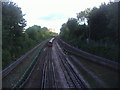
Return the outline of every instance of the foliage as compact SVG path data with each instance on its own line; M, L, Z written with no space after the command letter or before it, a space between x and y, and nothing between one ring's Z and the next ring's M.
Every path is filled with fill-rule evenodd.
M21 10L20 7L18 7L15 3L11 2L2 2L2 43L3 41L2 46L2 63L3 69L18 58L30 49L34 47L35 45L48 38L54 36L58 34L51 32L50 33L46 27L41 28L41 26L33 25L35 26L30 27L25 30L24 27L26 26L26 22L24 18L22 17L25 15L23 15Z
M89 8L85 9L87 10L82 11L79 13L77 13L77 18L79 22L84 22L85 25L85 19L90 19L88 18L91 11L91 9Z
M102 3L99 8L93 7L95 8L91 9L87 8L86 10L82 11L79 13L77 13L77 19L73 18L68 19L68 21L62 25L60 33L61 40L62 39L70 44L75 46L79 48L97 55L105 57L110 59L117 60L118 50L118 38L117 40L118 36L117 30L118 24L118 15L117 17L119 11L118 10L118 3L116 2L109 2L108 4ZM87 19L87 23L86 25L86 21ZM84 24L81 23L84 22Z
M93 9L90 14L89 19L90 33L90 38L93 40L98 40L108 37L106 36L107 34L107 24L108 24L106 15L105 14L105 10L104 12L100 9L97 10Z

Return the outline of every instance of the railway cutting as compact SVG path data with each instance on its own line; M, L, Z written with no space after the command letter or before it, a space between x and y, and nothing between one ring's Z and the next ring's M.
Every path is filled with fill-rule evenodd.
M23 73L20 78L15 81L14 82L12 86L11 83L16 79L12 79L14 77L12 77L13 75L10 76L10 72L11 73L15 74L16 73L11 71L17 70L19 69L14 68L14 69L9 71L9 69L8 68L9 73L6 72L5 76L3 78L3 88L14 88L12 89L19 88L38 88L42 89L49 88L56 88L54 89L63 88L74 88L79 89L79 88L83 89L88 88L88 89L95 88L99 88L104 87L102 88L107 88L111 87L111 83L108 82L110 78L110 75L105 81L104 78L109 74L111 74L117 78L114 81L114 83L118 84L118 73L116 69L117 68L109 69L112 68L114 65L114 64L111 65L112 67L103 67L100 62L100 64L99 65L97 61L96 64L94 60L94 62L85 58L84 59L85 55L82 57L80 56L83 54L79 55L78 51L72 50L68 44L68 46L62 41L58 38L57 37L53 37L53 38L46 42L37 54L36 58L31 62L29 66L26 70L27 71ZM6 78L8 74L11 79L11 81L8 83ZM98 73L95 69L99 68L101 72ZM102 72L106 70L106 71L108 73ZM5 85L6 83L11 85L7 85ZM74 53L76 52L77 54ZM20 61L23 62L25 61ZM90 66L91 64L91 68Z

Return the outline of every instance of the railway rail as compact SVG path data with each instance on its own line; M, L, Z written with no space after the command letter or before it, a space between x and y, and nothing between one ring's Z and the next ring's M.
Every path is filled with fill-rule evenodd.
M30 73L27 74L27 79L24 81L19 85L17 83L14 88L15 89L17 85L18 85L19 88L30 88L28 87L37 88L34 86L38 86L36 87L42 89L40 90L47 88L52 88L56 89L64 87L70 88L74 88L79 89L79 88L83 89L87 88L89 89L93 87L91 85L84 76L81 71L80 71L77 69L79 68L86 73L86 75L94 81L94 83L99 84L99 87L106 88L110 87L94 73L92 72L90 68L85 66L82 62L77 59L79 59L77 56L81 57L83 60L84 62L85 60L92 61L95 65L96 63L102 66L102 65L106 66L103 68L111 68L116 71L120 69L116 66L114 65L119 65L118 63L110 61L109 60L105 61L106 59L98 57L80 50L71 46L59 39L55 39L52 46L46 45L44 49L42 50L41 54L36 62L31 69ZM7 72L5 73L7 74L3 73L4 78L16 67L19 63L23 61L24 55L20 60L16 61L16 63L11 65L8 69L7 69L2 72ZM42 44L40 44L35 47L36 48ZM64 52L67 52L71 54L67 54ZM76 66L77 65L79 67L77 68ZM54 54L55 56L51 55ZM77 64L75 65L75 62ZM30 52L32 52L31 50ZM29 52L28 53L29 55ZM89 58L86 58L87 57ZM65 85L67 86L64 86Z
M118 88L119 87L118 82L119 84L119 79L120 65L119 63L105 59L101 57L97 56L94 55L83 51L71 46L63 41L58 39L58 42L64 53L66 53L66 55L70 58L69 60L76 65L76 68L80 69L79 71L83 73L84 73L85 77L83 77L89 79L93 80L92 84L96 84L95 86L93 85L91 86L94 87L104 87L102 88L116 87ZM91 81L88 82L91 83Z
M60 51L60 48L58 44L56 43L55 42L53 47L45 47L47 48L43 51L46 52L46 56L45 54L44 58L42 58L43 62L42 71L41 75L37 77L41 78L39 87L42 89L48 88L52 88L56 89L58 88L62 88L63 86L60 87L58 83L63 83L64 85L64 82L58 82L61 81L59 77L58 79L59 74L58 76L57 70L58 70L55 64L56 60L52 58L51 51L52 53L52 48L55 48L58 59L57 61L59 61L58 64L60 64L60 67L62 71L58 71L64 74L63 75L61 79L64 79L62 78L65 77L64 81L68 83L67 84L68 88L90 88L89 83L88 85L87 81L84 80L82 76L81 77L78 71L77 73L77 70L72 66L71 65L67 59L65 58L67 57L62 54L64 53ZM33 76L34 78L34 73ZM35 68L34 70L36 70Z
M88 85L87 81L86 81L81 77L83 76L81 76L76 72L75 68L72 67L72 64L70 64L68 58L65 57L67 56L63 55L65 54L61 52L60 49L60 48L56 42L57 47L56 45L56 47L57 53L61 61L60 65L61 63L61 67L63 71L67 81L70 88L90 88L89 83Z
M19 58L14 62L7 67L3 70L2 71L2 72L0 72L1 73L2 73L2 79L3 78L9 74L17 65L18 67L18 63L19 65L22 61L23 63L24 58L27 56L36 49L44 43L45 42L43 42L39 44L26 53Z
M23 83L24 83L23 80L24 81L26 81L27 77L29 77L29 75L26 75L30 72L31 72L32 69L35 63L36 62L39 55L38 55L40 52L43 46L44 47L45 46L47 41L48 41L48 39L40 43L32 49L26 53L26 54L22 56L9 66L6 68L1 72L0 73L2 73L3 87L3 88L12 88L21 87ZM32 55L31 61L33 62L30 62L30 65L25 65L28 67L24 70L22 71L26 71L21 73L24 73L20 76L19 72L20 71L16 72L17 73L16 75L15 72L13 72L17 69L16 68L18 69L19 65L21 67L22 64L20 63L23 63L25 58L29 56L27 55L31 55L31 53L35 51L36 50L38 51L34 52L37 54L34 56ZM19 74L20 77L18 78L18 76L16 77L12 80L12 76L14 76L18 75ZM9 76L10 80L5 79L8 78ZM19 81L20 84L21 82L21 84L17 85ZM9 82L9 86L8 84L8 81L10 81L12 82ZM6 87L5 83L7 83L7 87ZM23 82L22 84L21 81L22 82ZM26 63L26 60L25 61Z
M50 50L48 50L45 60L43 68L43 72L42 79L41 89L48 88L57 88L57 85L55 79L56 81L55 74L54 65L51 57L51 48L49 48Z
M72 46L68 44L60 39L58 39L58 42L65 52L70 52L68 53L74 54L83 58L87 60L89 60L95 63L100 64L111 69L113 69L117 71L120 71L120 63L113 61L112 61L108 59L106 59L102 57L94 55L95 54L88 53L79 49Z
M83 63L79 63L81 62L76 58L74 56L70 56L71 59L78 64L80 68L86 72L89 77L93 79L95 83L99 85L99 89L100 87L107 88L108 88L108 87L105 82L104 82L92 72L87 68L86 67L81 64ZM79 61L79 62L78 63L78 61Z

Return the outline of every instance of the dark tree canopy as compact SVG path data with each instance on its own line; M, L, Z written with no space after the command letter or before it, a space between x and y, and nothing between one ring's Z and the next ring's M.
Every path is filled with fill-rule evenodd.
M29 50L35 46L35 45L48 38L54 35L55 37L56 33L48 32L48 29L45 27L41 28L41 26L35 25L25 30L24 28L26 25L26 21L23 17L22 11L20 7L18 7L15 3L11 2L2 2L2 62L3 68L4 68L10 64L12 62Z
M22 31L23 33L23 29L26 25L26 22L24 18L23 17L24 15L22 13L21 8L16 5L15 3L11 2L3 2L2 5L2 17L3 31L5 30L9 30L8 31L9 34L7 34L11 37L17 36L16 37L21 35Z
M2 2L2 43L3 59L3 64L5 61L7 65L7 61L5 60L11 60L15 58L16 56L15 54L19 48L20 51L20 43L21 37L23 33L23 30L26 25L26 22L24 18L23 17L24 15L22 13L21 8L16 5L15 3L11 2ZM3 65L4 67L4 64Z
M90 30L91 33L90 36L91 39L98 40L105 38L107 36L105 35L107 32L107 24L108 24L106 15L104 14L106 13L101 10L100 9L96 11L96 9L94 9L91 11L91 15L89 17L89 24L91 32Z
M70 18L66 23L62 25L60 33L61 40L62 39L70 44L88 51L91 51L93 53L98 53L98 55L105 56L109 57L115 60L116 59L117 61L118 38L119 37L118 30L118 26L120 26L118 22L118 13L120 12L120 8L118 11L118 3L116 2L109 2L108 4L104 3L103 3L97 8L98 7L94 7L91 9L88 8L81 12L77 13L77 17L75 18ZM104 48L103 49L103 52L98 52L101 51L102 51L102 49L100 50L99 46L100 47ZM104 53L109 52L107 55ZM111 56L114 55L114 57ZM111 53L110 51L111 49Z

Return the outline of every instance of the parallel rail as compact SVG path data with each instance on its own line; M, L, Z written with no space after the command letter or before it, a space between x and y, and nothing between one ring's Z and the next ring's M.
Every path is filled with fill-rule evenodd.
M93 55L95 54L88 53L79 49L72 46L68 44L60 39L58 39L58 44L59 42L60 46L62 46L64 50L71 53L79 56L83 58L91 61L105 66L108 67L117 71L120 71L120 63L107 59L104 58L99 56Z
M98 86L99 84L99 89L100 87L104 88L108 88L108 85L104 82L97 76L91 71L83 65L82 64L80 61L81 60L79 60L75 57L74 56L70 56L71 59L84 71L87 75L89 77L93 80L94 80L94 81Z
M41 43L41 50L40 48L39 53L37 53L34 59L30 65L20 79L16 84L17 85L14 85L13 89L20 88L24 87L24 86L30 78L30 77L33 72L33 70L34 70L37 63L38 59L41 54L41 53L46 45L48 41L48 39L44 41ZM43 45L42 46L42 44L43 44Z
M17 67L20 63L24 61L24 57L25 58L37 48L42 45L45 41L43 41L43 42L39 44L33 48L29 51L19 58L14 62L7 67L3 70L0 72L1 75L2 73L2 78L6 77L13 69Z
M48 50L47 55L46 55L43 67L42 75L42 79L41 88L40 86L41 90L47 88L55 88L53 89L57 88L57 85L55 79L56 81L55 74L54 65L51 59L51 52L52 51ZM49 49L51 49L50 47Z
M90 88L89 83L88 85L87 81L84 80L82 76L79 76L81 75L77 72L76 71L74 67L69 63L69 60L67 60L66 56L62 53L58 47L59 46L56 47L57 53L57 54L59 57L61 61L60 65L61 63L61 67L63 71L68 84L70 88Z

